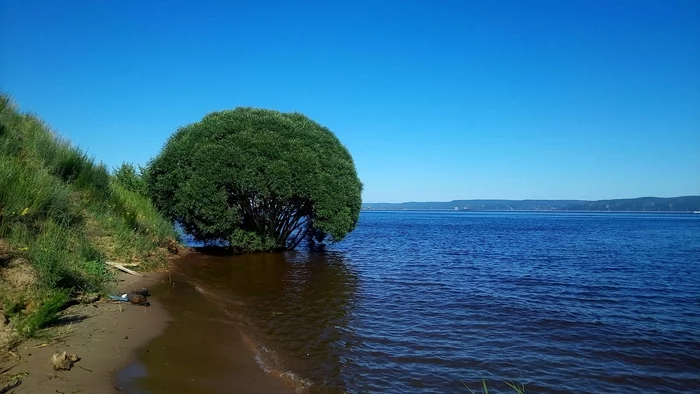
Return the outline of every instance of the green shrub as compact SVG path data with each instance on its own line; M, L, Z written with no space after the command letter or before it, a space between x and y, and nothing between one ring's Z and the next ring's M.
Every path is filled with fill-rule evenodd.
M234 229L229 239L231 246L235 249L243 251L269 251L278 248L278 245L275 239L264 234L262 235L252 231L248 231L241 229Z
M199 122L181 128L171 137L162 151L150 164L147 174L149 192L156 206L171 220L181 223L184 229L199 241L212 242L224 239L234 248L248 250L294 249L304 237L313 237L315 242L339 241L356 226L360 210L362 185L357 176L352 157L331 131L301 114L291 114L261 109L240 108L233 110L210 113Z
M20 332L27 337L34 337L40 329L44 328L55 322L57 320L58 314L64 307L70 299L70 294L68 290L63 289L51 292L47 294L36 311L23 320L20 328Z
M114 180L124 188L127 190L143 195L147 195L147 186L143 175L144 169L140 167L137 171L135 166L130 163L124 163L114 171Z

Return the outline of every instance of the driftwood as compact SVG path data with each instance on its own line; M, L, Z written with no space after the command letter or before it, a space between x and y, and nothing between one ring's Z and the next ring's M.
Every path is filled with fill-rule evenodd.
M127 268L122 264L114 262L108 261L106 261L105 264L115 268L119 270L129 274L138 276L142 276L141 274L137 272Z
M22 381L18 379L16 379L15 382L6 384L6 385L1 388L0 389L0 394L4 394L17 387L22 383Z
M13 382L5 384L3 387L0 387L0 394L4 394L17 387L22 383L22 380L18 378L15 378ZM20 364L18 363L11 366L5 368L1 371L0 372L0 376L4 375L6 373L18 365ZM19 377L22 374L18 374Z

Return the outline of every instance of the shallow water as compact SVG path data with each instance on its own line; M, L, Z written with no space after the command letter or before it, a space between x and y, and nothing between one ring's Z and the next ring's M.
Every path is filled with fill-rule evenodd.
M228 392L243 359L253 360L271 376L300 392L468 392L464 384L476 389L482 377L504 390L503 380L524 383L529 393L584 392L691 392L700 389L700 215L416 212L363 212L357 229L346 240L323 253L256 254L239 256L196 256L179 265L174 275L176 286L161 289L170 308L177 308L175 326L157 340L160 357L144 353L133 367L144 374L133 384L149 392L188 392L182 385L163 386L175 376L184 382L191 377L210 392ZM238 357L230 358L223 349L236 342ZM165 358L174 364L163 368Z

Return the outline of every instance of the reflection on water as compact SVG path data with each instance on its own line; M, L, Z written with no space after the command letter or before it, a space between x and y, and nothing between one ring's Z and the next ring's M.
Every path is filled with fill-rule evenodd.
M285 256L287 261L280 256L268 255L265 262L256 261L248 264L253 271L237 276L238 280L233 285L237 292L244 292L250 298L253 294L260 298L245 306L246 314L252 320L249 329L252 335L275 351L285 356L284 367L315 382L321 382L322 387L343 387L342 369L350 310L354 304L354 297L357 286L357 277L344 262L340 254L293 253Z
M342 371L344 348L343 338L347 338L347 327L357 285L357 276L345 263L340 253L291 252L284 254L256 254L224 258L200 257L188 264L180 272L200 289L206 289L208 298L239 318L243 334L252 342L259 360L265 368L292 373L306 378L301 384L308 385L310 381L323 382L322 386L341 388L343 384Z
M291 252L284 254L254 254L238 256L219 256L193 255L180 262L172 276L176 286L166 285L154 289L155 294L164 294L161 298L173 315L174 321L163 336L157 339L139 359L150 375L136 379L138 387L149 392L184 392L189 389L205 392L204 384L214 392L229 392L233 372L239 377L242 368L248 368L246 375L254 374L250 364L244 367L246 360L258 362L254 367L276 377L288 387L305 392L343 392L343 369L346 338L358 280L356 275L348 266L340 253ZM242 390L264 387L266 377L260 376ZM206 362L194 362L186 357L195 357Z

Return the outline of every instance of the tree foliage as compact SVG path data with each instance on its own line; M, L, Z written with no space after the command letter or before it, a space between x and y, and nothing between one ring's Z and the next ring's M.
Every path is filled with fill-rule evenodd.
M113 175L115 180L126 189L142 195L147 195L147 186L143 175L145 170L141 166L137 167L130 163L125 162L115 169Z
M210 113L199 122L181 128L170 138L161 152L150 164L147 173L148 190L157 207L170 218L178 222L197 240L208 242L226 240L233 248L249 251L262 250L295 249L304 238L315 244L340 240L355 228L361 206L362 185L358 178L351 155L330 130L301 114L251 108L239 108L232 110Z

